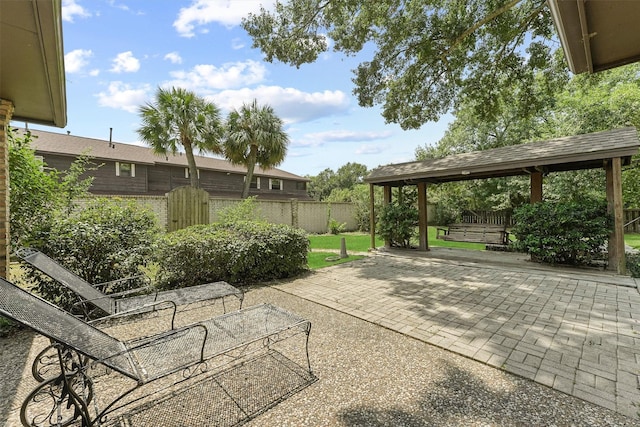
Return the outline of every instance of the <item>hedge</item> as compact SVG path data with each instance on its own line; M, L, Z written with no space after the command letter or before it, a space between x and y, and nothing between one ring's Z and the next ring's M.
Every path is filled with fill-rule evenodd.
M309 250L309 241L305 232L286 225L278 225L259 222L242 221L229 224L215 224L194 226L163 235L156 244L155 261L158 266L156 285L161 288L168 289L186 287L216 281L226 281L233 284L259 282L295 276L307 268L307 254Z

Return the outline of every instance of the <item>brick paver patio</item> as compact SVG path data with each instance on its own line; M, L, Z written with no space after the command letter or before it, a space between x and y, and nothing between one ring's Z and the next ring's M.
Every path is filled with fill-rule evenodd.
M406 255L378 254L359 261L320 270L306 277L278 285L279 289L369 321L543 384L552 388L632 417L638 417L640 360L640 296L634 280L628 277L556 270L544 270L522 266L456 261L427 257Z

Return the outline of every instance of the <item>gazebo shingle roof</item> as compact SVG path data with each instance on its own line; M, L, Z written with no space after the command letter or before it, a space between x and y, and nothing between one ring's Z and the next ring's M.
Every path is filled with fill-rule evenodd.
M442 158L388 165L376 168L365 178L365 182L377 185L399 185L426 182L432 183L529 174L536 171L551 172L597 168L604 166L602 160L619 157L623 158L623 163L628 164L632 155L637 154L640 147L640 141L635 127L624 128L522 144L482 151L457 154Z

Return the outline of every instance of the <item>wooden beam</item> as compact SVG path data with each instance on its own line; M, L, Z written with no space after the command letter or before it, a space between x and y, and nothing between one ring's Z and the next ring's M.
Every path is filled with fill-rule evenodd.
M531 186L530 203L532 204L543 201L543 176L541 172L537 171L530 174L530 188Z
M417 184L418 198L419 220L419 250L424 251L429 251L428 240L428 225L427 202L427 187L426 183L422 182Z
M375 196L374 185L370 183L370 249L376 249L375 230Z
M383 202L385 207L391 203L392 201L392 187L386 184L383 188ZM391 247L391 242L387 239L385 239L385 245L386 249Z
M621 173L622 167L621 158L614 158L605 162L606 180L606 187L608 211L613 217L614 221L613 229L609 238L608 247L608 269L616 271L619 274L626 274L626 265L624 235L623 205L622 202L622 178Z

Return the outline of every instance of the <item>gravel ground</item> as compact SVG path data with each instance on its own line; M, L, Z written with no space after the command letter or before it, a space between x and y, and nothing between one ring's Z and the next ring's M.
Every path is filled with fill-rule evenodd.
M312 324L309 346L312 367L318 379L281 403L249 421L247 426L368 426L408 426L640 426L638 421L518 377L345 314L268 287L256 287L247 292L245 307L262 302L270 302L309 318ZM0 425L18 426L17 409L23 395L33 387L26 361L47 342L24 331L5 338L0 338L0 368L2 375L0 385ZM152 419L143 425L208 426L220 425L214 416L206 421L196 421L188 411L174 411L172 419L153 422L153 409ZM203 315L207 307L191 311L186 321ZM208 404L213 408L219 404L214 396ZM140 327L137 323L133 331L139 332ZM152 321L156 328L160 322Z

